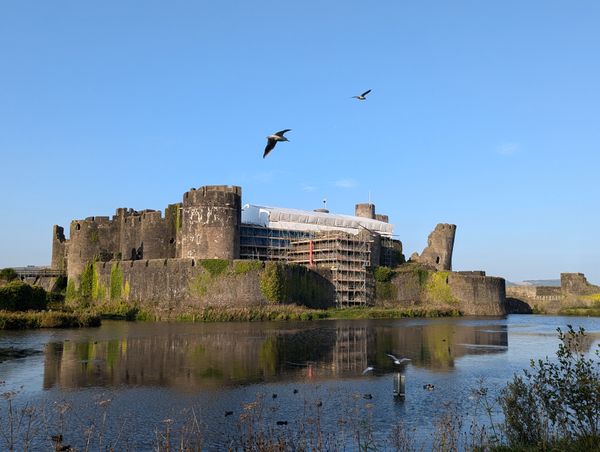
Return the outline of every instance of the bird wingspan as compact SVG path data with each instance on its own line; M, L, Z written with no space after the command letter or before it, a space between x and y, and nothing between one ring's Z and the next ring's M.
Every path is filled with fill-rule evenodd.
M275 135L279 136L280 137L281 137L287 132L292 130L290 129L286 129L279 131L274 134Z
M386 354L387 356L395 360L399 359L394 356L395 355L390 354Z
M276 140L272 139L268 139L267 145L266 146L264 150L263 157L264 158L272 151L276 144Z
M361 94L361 97L364 97L365 96L371 92L371 89L368 90Z

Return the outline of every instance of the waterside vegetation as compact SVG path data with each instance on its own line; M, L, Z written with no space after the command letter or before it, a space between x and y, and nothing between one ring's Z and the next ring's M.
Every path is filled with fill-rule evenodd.
M101 325L101 317L97 314L89 312L83 312L73 313L57 311L36 311L16 312L0 311L0 330L9 329L59 328L93 327Z
M48 292L41 287L31 285L16 278L16 273L4 269L0 274L4 284L0 286L0 330L7 329L54 328L88 327L100 325L100 314L86 310L73 311L64 306L64 294L53 292Z

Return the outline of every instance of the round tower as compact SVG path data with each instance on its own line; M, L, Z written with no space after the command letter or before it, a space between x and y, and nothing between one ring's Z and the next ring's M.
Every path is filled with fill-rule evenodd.
M73 220L70 225L70 232L69 249L67 265L68 279L70 280L77 281L77 277L81 274L87 262L93 261L100 252L100 247L98 233L98 224L92 219L80 220Z
M184 194L181 212L181 257L186 258L211 259L239 259L241 212L241 186L205 186L198 189L192 189Z

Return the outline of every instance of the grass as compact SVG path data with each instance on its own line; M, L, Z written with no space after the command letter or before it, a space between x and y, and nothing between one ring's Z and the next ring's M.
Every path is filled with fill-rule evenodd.
M462 315L459 310L448 308L390 308L368 307L357 307L353 308L338 308L327 310L327 318L334 319L386 319L403 318L426 317L456 317Z
M591 308L583 307L579 307L577 308L564 308L559 311L559 315L572 316L585 316L600 317L600 307L589 307Z
M0 330L17 329L56 328L91 327L100 325L101 321L99 316L95 314L83 312L77 313L73 313L54 311L32 311L18 312L0 311Z
M315 320L325 318L325 311L309 309L293 305L267 305L269 306L255 307L217 308L209 307L192 312L185 313L178 316L176 320L183 321L206 322L250 321L270 321L293 320Z
M429 308L417 308L395 309L372 307L340 308L335 308L324 310L312 309L294 305L268 305L259 307L249 307L223 308L209 307L196 311L180 314L176 319L180 321L207 322L248 321L290 321L299 320L304 321L329 319L333 320L352 319L389 319L423 317L454 317L462 315L459 310L448 308L437 309Z

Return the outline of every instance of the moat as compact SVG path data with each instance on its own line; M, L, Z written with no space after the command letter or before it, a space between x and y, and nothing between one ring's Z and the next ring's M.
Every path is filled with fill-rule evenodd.
M0 336L0 391L19 390L14 403L45 407L50 412L56 411L57 404L68 402L69 413L79 420L76 429L108 405L107 432L120 432L135 451L151 448L156 429L164 426L164 419L183 419L192 409L203 425L206 448L222 449L237 435L239 418L248 404L262 399L264 422L276 429L293 429L295 420L307 416L318 416L324 429L340 429L340 420L349 413L369 419L375 430L375 437L387 438L393 423L401 421L415 431L416 436L427 442L432 429L432 422L451 404L464 415L473 416L473 391L481 378L492 391L505 384L515 372L528 367L530 359L553 356L557 346L556 329L570 324L586 328L591 348L600 341L600 321L596 318L584 318L512 315L505 318L467 318L211 324L128 322L105 321L101 327L76 330L1 331ZM393 396L394 383L399 373L405 376L405 399ZM412 359L407 363L397 367L385 353ZM374 367L374 371L363 374L368 365ZM428 383L434 390L423 389Z

